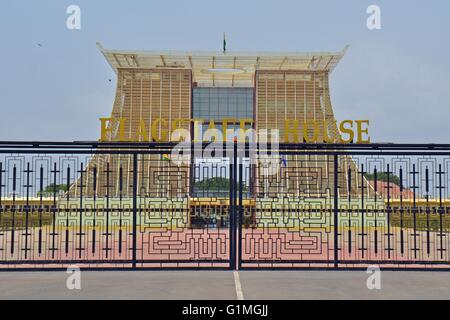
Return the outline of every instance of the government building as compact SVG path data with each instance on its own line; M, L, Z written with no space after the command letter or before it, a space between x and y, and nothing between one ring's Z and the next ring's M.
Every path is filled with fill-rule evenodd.
M224 142L233 138L233 132L237 129L254 129L257 133L276 130L280 142L294 143L337 142L339 135L330 97L329 75L345 54L346 48L340 52L329 53L245 52L207 52L129 51L109 50L98 44L99 49L117 75L117 86L111 114L102 118L101 141L171 142L174 130L182 130L190 134L191 141L202 141L207 129L216 129L222 132ZM228 159L209 159L192 157L187 165L176 165L170 161L170 155L140 155L138 166L138 191L150 199L185 198L193 199L229 197ZM244 197L250 201L268 199L271 203L293 198L305 200L312 198L330 202L332 198L334 165L331 156L306 154L280 156L278 169L271 175L264 174L264 166L253 165L248 159L244 159ZM113 197L128 196L132 193L132 160L130 155L97 155L90 161L82 185L92 194L92 166L96 166L99 181L109 181L97 184L95 194ZM348 179L347 169L358 172L353 161L344 157L339 166L339 190L342 195L360 192L362 180L355 174ZM71 194L76 196L79 189L80 177L71 188ZM368 184L365 189L369 194L373 188Z

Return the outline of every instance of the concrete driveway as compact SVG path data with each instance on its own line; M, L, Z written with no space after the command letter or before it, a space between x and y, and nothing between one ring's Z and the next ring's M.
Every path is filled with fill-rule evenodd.
M0 272L0 299L169 299L173 300L184 299L232 299L243 298L247 300L260 299L450 299L450 272L426 272L382 271L381 276L381 290L368 290L366 282L369 275L361 271L204 271L123 271L91 272L81 272L81 290L68 290L66 284L69 275L64 272Z

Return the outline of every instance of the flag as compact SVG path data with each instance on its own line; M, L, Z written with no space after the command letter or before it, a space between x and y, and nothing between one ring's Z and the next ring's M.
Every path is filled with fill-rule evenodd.
M284 166L287 166L287 157L285 155L281 155L280 158L280 162L283 163Z
M223 37L223 53L226 53L226 36L224 32Z

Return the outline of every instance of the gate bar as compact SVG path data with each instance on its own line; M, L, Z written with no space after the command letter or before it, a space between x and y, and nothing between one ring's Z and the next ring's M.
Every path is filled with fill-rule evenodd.
M336 153L334 156L334 188L333 186L334 192L334 267L338 269L339 257L339 242L338 244L339 237L339 233L338 216L339 212L338 205L338 175L339 171L338 166L338 156Z
M137 153L133 153L133 208L133 231L132 229L133 234L132 255L132 268L136 270L137 260L137 180L138 164Z
M238 224L237 224L239 232L238 235L238 269L241 269L242 261L242 243L243 229L242 231L243 225L243 165L242 161L243 162L241 157L239 157L239 165L238 190L239 194L238 213Z

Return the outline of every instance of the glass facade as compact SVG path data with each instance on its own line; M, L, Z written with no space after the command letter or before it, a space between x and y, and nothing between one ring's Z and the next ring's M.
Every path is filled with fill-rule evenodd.
M213 120L216 122L221 122L223 118L249 119L253 119L253 88L215 88L199 87L193 89L193 117L203 119L207 122Z
M253 120L253 106L254 88L230 87L225 87L221 88L213 87L198 87L193 89L193 119L204 119L203 125L198 128L202 136L208 128L210 121L215 121L215 128L222 131L222 119L236 119L236 123L228 123L227 129L235 131L240 128L239 120ZM228 160L225 158L214 161L214 159L196 159L195 166L195 175L196 179L193 183L192 194L195 197L226 197L229 192L228 165ZM249 167L247 164L244 168L245 183L243 196L246 198L250 197L249 178L250 172ZM227 140L233 139L233 133L227 134ZM246 129L251 128L251 124L246 124Z

